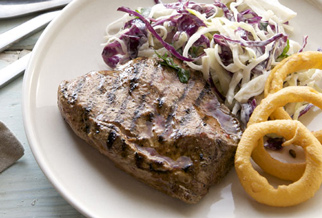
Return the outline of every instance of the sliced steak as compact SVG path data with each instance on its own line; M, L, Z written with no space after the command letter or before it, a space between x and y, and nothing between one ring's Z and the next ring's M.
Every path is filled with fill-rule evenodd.
M233 165L234 154L241 132L238 121L231 115L228 109L217 101L216 97L199 72L191 72L191 78L187 84L180 83L174 70L160 65L156 59L139 58L130 62L120 70L92 72L73 80L62 82L58 90L58 104L63 117L77 135L108 157L119 167L133 176L159 190L188 203L197 203L208 191L209 187L224 177Z

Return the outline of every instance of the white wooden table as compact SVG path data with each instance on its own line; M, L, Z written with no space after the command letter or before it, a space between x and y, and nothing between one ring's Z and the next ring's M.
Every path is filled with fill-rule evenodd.
M24 129L22 111L22 91L23 75L14 80L14 81L0 89L0 119L13 133L22 144L25 150L24 156L12 166L0 174L0 217L64 217L84 217L63 199L60 195L53 187L42 172L34 158L29 146ZM20 50L23 50L22 54L31 51L40 34L40 32L12 46L11 50L0 53L0 69L9 64L19 57ZM1 33L33 17L33 16L22 17L10 20L0 20L0 33Z

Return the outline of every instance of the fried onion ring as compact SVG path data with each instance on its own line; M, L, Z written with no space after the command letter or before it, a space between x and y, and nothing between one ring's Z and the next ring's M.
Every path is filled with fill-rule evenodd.
M270 93L274 93L283 88L283 84L285 79L288 75L299 71L313 69L322 69L322 52L312 51L308 51L306 52L298 53L291 56L285 59L275 66L268 77L265 85L265 89L264 91L265 97Z
M235 168L240 181L246 192L257 201L264 204L272 206L283 207L292 206L305 201L314 196L315 192L319 189L322 181L322 148L320 143L306 127L298 121L288 120L274 120L254 124L248 127L245 131L237 148L235 159ZM250 159L252 152L258 144L257 143L260 138L269 133L277 133L282 136L288 141L284 145L295 143L304 149L306 156L306 162L307 164L303 174L299 180L289 185L279 185L276 189L268 183L267 179L261 176L252 166Z
M322 52L312 51L308 51L306 52L298 53L291 56L285 59L278 64L274 68L269 75L265 84L264 94L265 98L268 94L277 92L277 91L282 89L284 81L288 75L302 70L317 69L322 69ZM292 119L289 115L283 108L279 108L270 115L271 119ZM320 133L322 138L322 132Z
M309 102L317 106L322 109L322 94L318 92L312 88L308 87L299 87L290 86L292 87L287 87L273 94L268 95L255 109L248 123L248 127L257 123L267 121L269 116L278 108L283 106L288 103L295 102ZM272 157L265 149L263 145L263 141L260 140L257 147L253 150L252 156L253 160L266 172L272 175L281 179L295 181L299 179L302 175L305 169L306 165L305 163L285 163L277 160Z

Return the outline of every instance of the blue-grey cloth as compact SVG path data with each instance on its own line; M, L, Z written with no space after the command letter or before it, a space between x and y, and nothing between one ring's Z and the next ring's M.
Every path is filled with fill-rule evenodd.
M1 122L0 123L0 173L12 165L23 156L24 152L24 149L20 142L17 139L7 127Z

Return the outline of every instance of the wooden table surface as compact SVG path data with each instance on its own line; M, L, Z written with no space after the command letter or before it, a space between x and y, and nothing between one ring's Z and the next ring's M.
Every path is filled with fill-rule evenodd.
M80 213L73 208L69 203L65 201L49 182L37 164L31 151L25 134L22 111L22 92L23 76L20 76L12 82L0 89L0 120L8 127L21 143L25 150L24 156L12 166L0 174L0 217L55 217L83 217ZM6 66L25 54L31 51L41 32L40 32L14 45L6 51L0 53L0 69ZM0 34L5 31L33 17L33 15L24 17L7 20L0 20Z

